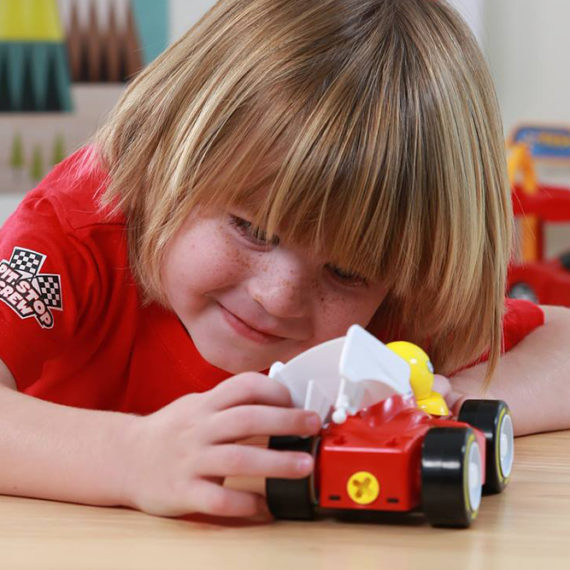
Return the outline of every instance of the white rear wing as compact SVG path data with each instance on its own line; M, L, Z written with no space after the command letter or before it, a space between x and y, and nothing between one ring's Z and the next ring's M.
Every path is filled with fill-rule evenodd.
M347 335L321 344L297 356L285 364L277 362L271 366L269 376L276 379L289 388L294 406L309 410L313 410L319 414L323 423L327 423L332 409L332 419L337 423L343 423L348 415L353 415L361 409L368 407L395 393L411 397L410 370L408 363L388 348L384 344L357 324L349 328Z

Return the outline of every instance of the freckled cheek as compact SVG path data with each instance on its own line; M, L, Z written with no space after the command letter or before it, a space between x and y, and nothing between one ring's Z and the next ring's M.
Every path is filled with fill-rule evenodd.
M349 326L356 323L365 326L370 320L376 311L378 304L375 299L356 300L338 295L330 295L328 296L321 296L318 312L315 318L318 323L317 327L321 333L328 335L330 339L335 336L340 336L345 334Z
M250 270L251 260L238 249L227 243L223 243L218 247L208 248L200 254L201 259L202 279L204 286L209 286L213 288L217 288L238 283L245 278Z
M185 297L189 294L203 294L235 284L246 274L249 263L240 251L232 245L231 240L221 234L216 235L207 235L208 239L203 239L203 236L191 236L195 239L179 240L168 253L165 262L167 286L170 290L170 295Z

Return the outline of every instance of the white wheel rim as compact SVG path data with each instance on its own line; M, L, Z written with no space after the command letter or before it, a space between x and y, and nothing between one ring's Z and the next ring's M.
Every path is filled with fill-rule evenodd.
M468 489L470 505L472 511L477 511L480 505L482 492L482 466L480 450L477 442L474 442L469 449L468 466Z
M502 420L499 432L499 461L502 474L505 479L510 476L512 469L514 457L514 434L512 420L509 414L505 414Z

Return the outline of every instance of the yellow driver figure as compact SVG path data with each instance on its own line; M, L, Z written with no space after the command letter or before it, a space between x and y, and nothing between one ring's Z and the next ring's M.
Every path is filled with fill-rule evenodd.
M418 407L430 414L436 416L449 416L450 412L444 399L439 393L432 390L434 382L434 369L429 357L421 348L407 341L397 341L386 344L389 348L408 363L410 367L410 382Z

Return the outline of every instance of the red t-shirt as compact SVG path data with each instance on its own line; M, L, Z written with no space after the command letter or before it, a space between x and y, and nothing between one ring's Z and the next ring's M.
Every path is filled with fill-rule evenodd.
M105 184L106 174L92 167L85 148L57 166L24 200L0 231L0 357L12 372L19 390L42 399L78 407L115 410L143 414L153 412L186 393L207 391L231 375L203 360L175 314L155 304L143 305L129 269L124 216L100 212L96 197ZM526 302L510 302L505 324L505 346L507 350L544 321L540 308Z
M110 218L99 210L96 197L105 181L104 173L92 169L85 149L58 165L37 188L28 194L0 231L0 357L10 369L20 391L51 401L78 407L119 410L137 413L150 413L186 393L208 390L231 375L206 362L198 353L183 326L174 314L153 303L144 307L128 266L125 219L120 214Z

